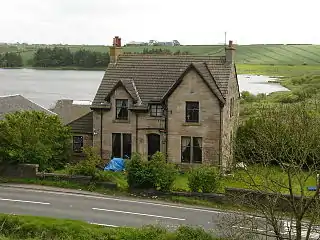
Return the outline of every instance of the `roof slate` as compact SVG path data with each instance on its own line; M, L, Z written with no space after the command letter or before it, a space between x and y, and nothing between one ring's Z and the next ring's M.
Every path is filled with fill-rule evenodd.
M155 55L133 54L123 54L125 55L120 55L116 64L109 64L104 76L99 87L96 95L92 104L93 108L102 106L107 96L113 88L119 81L127 79L133 79L138 95L141 99L143 104L147 104L152 101L157 100L161 100L188 67L192 64L196 67L203 77L218 95L225 97L227 93L228 82L231 74L232 65L226 63L225 55L221 57L213 56L179 55Z
M5 96L0 96L0 120L4 119L5 115L9 113L13 113L19 111L39 111L44 112L50 115L56 115L55 113L43 107L24 97L18 94L17 95Z
M76 133L88 133L92 134L93 132L93 112L91 111L83 116L67 124L67 126L71 127L71 132Z

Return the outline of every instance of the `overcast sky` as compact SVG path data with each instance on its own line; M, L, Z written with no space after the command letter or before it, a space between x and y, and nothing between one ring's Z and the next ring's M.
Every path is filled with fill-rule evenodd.
M224 42L224 32L227 31L227 38L231 39L240 44L263 43L320 43L320 0L198 0L194 1L188 0L72 0L1 0L0 27L0 42L56 43L79 44L99 44L108 45L112 43L113 36L117 35L121 36L124 42L135 41L147 41L151 39L162 41L177 39L183 44L215 44Z

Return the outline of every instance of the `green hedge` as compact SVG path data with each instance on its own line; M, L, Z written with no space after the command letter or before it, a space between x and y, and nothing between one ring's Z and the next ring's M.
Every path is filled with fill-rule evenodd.
M19 239L17 240L36 239L69 240L74 239L84 240L91 239L102 240L106 239L115 240L182 240L190 239L197 240L214 240L215 238L210 234L201 229L195 229L188 227L180 227L176 232L169 232L160 227L148 226L137 229L133 228L111 228L92 225L79 221L56 219L40 217L6 215L0 215L0 240Z

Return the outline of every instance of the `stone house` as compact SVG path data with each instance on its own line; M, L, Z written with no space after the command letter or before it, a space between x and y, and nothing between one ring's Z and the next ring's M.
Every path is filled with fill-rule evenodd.
M109 159L113 157L130 157L133 152L138 152L150 157L157 151L165 153L169 162L186 165L208 163L226 167L232 156L231 140L237 125L239 113L239 101L240 97L235 62L235 49L231 40L225 48L225 56L166 55L122 54L121 39L115 36L110 52L110 62L91 106L92 112L74 121L70 125L74 130L74 149L79 152L82 146L90 145L97 148L104 159Z

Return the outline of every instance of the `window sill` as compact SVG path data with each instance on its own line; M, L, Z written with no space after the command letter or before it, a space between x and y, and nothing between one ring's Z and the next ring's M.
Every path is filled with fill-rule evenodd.
M189 163L187 162L180 162L180 164L185 165L202 165L202 163L200 162Z
M197 122L186 122L181 125L185 126L201 126L201 123Z
M73 152L73 155L76 156L85 156L85 153L83 152Z
M116 123L130 123L130 121L128 120L124 120L116 119L111 122Z
M166 119L162 116L149 116L145 119L150 120L164 120Z

